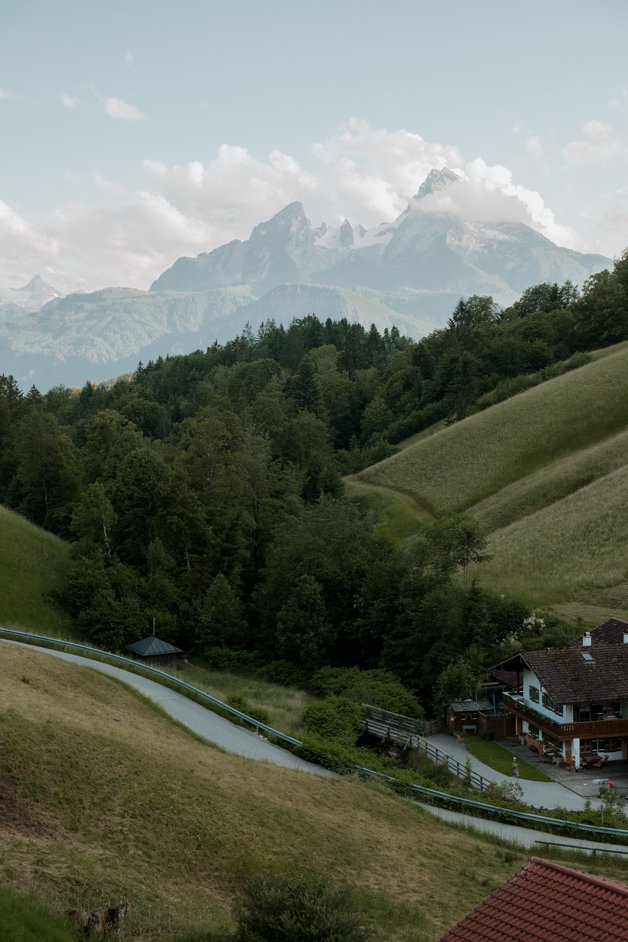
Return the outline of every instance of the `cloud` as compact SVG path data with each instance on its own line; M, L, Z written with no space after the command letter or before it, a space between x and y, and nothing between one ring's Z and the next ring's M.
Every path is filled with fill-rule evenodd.
M341 213L368 226L392 218L404 210L408 201L417 191L420 184L432 168L440 169L447 165L453 167L460 165L462 158L458 149L452 146L426 142L420 135L404 130L391 132L385 129L373 129L365 122L353 117L346 131L312 147L313 154L332 171L336 200L345 207Z
M526 139L526 148L528 152L535 160L539 160L543 155L543 148L540 140L537 135L529 135Z
M368 227L393 219L404 210L431 169L449 166L458 173L460 181L420 201L423 212L450 213L481 222L502 221L523 222L563 245L576 246L575 233L559 224L539 193L516 183L508 167L487 164L480 156L467 162L454 145L430 142L407 130L387 131L353 119L344 130L313 146L308 165L277 147L261 159L242 146L223 144L212 159L169 165L151 156L143 162L144 183L133 193L99 173L91 179L95 187L119 198L120 206L66 205L36 225L18 217L29 232L21 244L38 245L38 255L24 254L28 262L42 258L30 274L48 264L65 273L72 287L90 289L112 284L145 287L179 256L200 254L233 239L247 239L253 226L270 217L291 201L300 200L313 223L337 224L344 217ZM9 239L5 242L8 262L26 278L20 249L13 250ZM71 177L85 188L85 176Z
M142 120L146 117L135 105L128 103L121 99L115 98L108 98L105 102L105 111L110 117L127 121L138 121Z
M583 125L580 135L577 139L570 142L562 149L563 157L571 164L600 164L616 158L625 159L628 155L628 148L621 136L615 134L612 126L601 121L594 119Z
M127 50L125 57L125 62L128 67L132 65L134 61L134 57L132 53L128 51Z
M120 196L129 196L130 194L129 190L125 187L107 179L101 174L97 173L94 177L95 184L101 189L113 195Z
M63 106L70 109L76 107L80 101L78 97L67 94L60 94L58 97L61 102Z
M607 193L598 202L596 211L583 213L581 215L586 224L588 233L588 250L600 253L610 257L616 257L628 248L628 185Z
M511 170L501 165L489 165L479 157L466 163L459 171L459 181L421 199L420 207L424 212L452 214L473 222L489 223L505 222L522 223L529 226L559 244L575 248L578 244L576 233L569 228L559 224L539 193L514 183Z
M59 243L41 227L25 218L17 211L4 201L0 200L0 281L6 286L19 284L28 279L36 272L43 269L49 260L57 255L60 249Z
M0 88L0 101L5 100L14 100L16 96L4 89Z

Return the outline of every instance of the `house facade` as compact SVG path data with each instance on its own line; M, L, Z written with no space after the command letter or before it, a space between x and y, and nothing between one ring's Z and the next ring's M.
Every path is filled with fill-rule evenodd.
M594 760L595 755L606 755L609 761L628 760L628 622L612 619L560 648L521 652L497 666L497 673L511 672L517 678L512 692L504 694L502 705L515 716L517 734L568 763L576 769Z

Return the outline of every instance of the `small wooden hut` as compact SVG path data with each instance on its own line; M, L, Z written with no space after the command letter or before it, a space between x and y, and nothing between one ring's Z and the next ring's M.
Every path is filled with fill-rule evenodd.
M178 655L183 653L182 649L160 639L153 634L141 640L127 646L125 650L140 662L164 670L173 668L176 664Z

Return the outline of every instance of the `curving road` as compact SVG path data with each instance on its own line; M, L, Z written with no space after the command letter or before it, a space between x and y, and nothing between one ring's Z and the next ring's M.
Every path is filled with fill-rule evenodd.
M246 728L238 726L179 693L140 675L114 666L77 655L19 642L2 639L2 643L12 644L90 668L113 677L133 688L158 705L174 719L202 738L220 747L226 751L242 757L319 775L332 775L329 771L299 758Z
M299 758L250 731L234 724L184 696L147 678L111 665L68 653L0 638L0 643L12 644L90 668L113 677L130 686L157 704L173 718L199 736L231 753L250 759L267 762L287 768L327 776L334 774ZM457 824L480 833L489 833L504 840L543 852L537 841L572 845L583 851L604 851L608 853L628 853L628 847L580 839L572 839L501 822L473 817L460 813L417 802L424 810L444 821ZM483 775L497 779L500 774L484 766L481 771ZM567 789L555 783L562 802L564 807ZM448 751L453 752L451 737L447 737Z

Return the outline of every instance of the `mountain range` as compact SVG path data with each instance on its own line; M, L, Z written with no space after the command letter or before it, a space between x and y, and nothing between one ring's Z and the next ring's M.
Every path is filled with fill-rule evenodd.
M195 258L180 258L152 284L149 292L117 287L63 297L37 276L27 285L0 299L0 372L12 373L22 386L81 385L89 379L97 382L133 369L138 361L191 350L231 339L248 324L254 329L269 318L282 323L313 313L323 320L344 318L383 330L396 325L404 334L417 338L444 324L460 297L474 294L491 295L498 304L510 305L528 286L545 281L582 283L592 274L612 265L610 260L600 255L586 255L558 246L525 224L509 221L491 223L466 220L434 206L434 198L459 182L458 175L447 169L432 170L404 212L395 220L367 230L346 220L336 227L312 226L301 203L292 202L270 219L256 226L247 241L234 240Z

